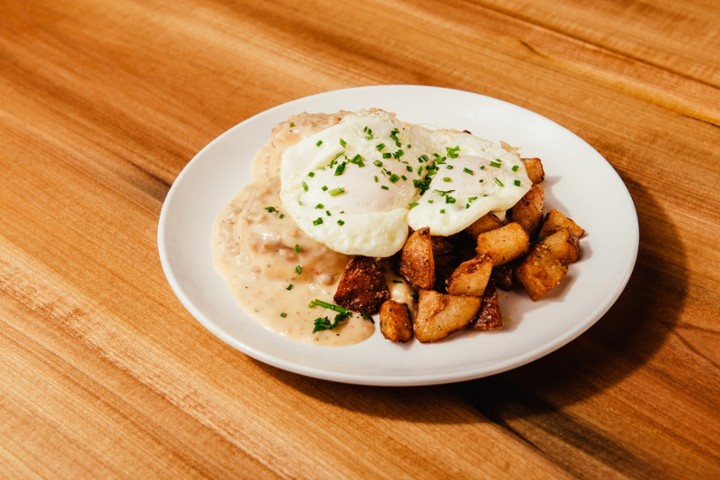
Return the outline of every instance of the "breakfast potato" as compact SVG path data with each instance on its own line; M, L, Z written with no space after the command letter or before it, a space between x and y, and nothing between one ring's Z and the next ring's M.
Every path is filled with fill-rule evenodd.
M379 318L380 330L385 339L398 343L405 343L409 341L413 338L413 328L409 310L407 305L393 300L386 300L380 308Z
M533 184L529 191L509 210L509 214L512 221L519 223L525 230L532 239L535 236L543 222L544 200L544 187L540 184Z
M399 270L400 275L409 283L418 288L431 289L435 287L435 263L433 249L433 242L431 237L429 228L425 227L411 233L401 251Z
M420 289L419 293L418 312L414 325L415 336L420 342L425 343L439 341L456 331L463 329L472 322L480 307L481 298L472 296L459 296L444 294L431 290Z
M477 220L464 230L475 239L482 233L502 227L503 223L496 215L491 212L489 212Z
M545 174L543 165L541 159L537 158L522 158L522 160L527 172L527 174L533 184L538 184L544 181Z
M523 255L528 251L530 239L524 228L518 222L511 222L499 228L478 235L476 243L476 252L479 254L488 254L491 258L494 266L505 264Z
M557 258L560 262L567 265L576 262L580 259L580 249L578 237L574 235L569 228L561 228L561 229L543 238L541 241L549 250L551 254Z
M516 276L519 282L533 301L536 301L549 292L562 281L568 270L568 266L552 255L548 248L541 243L537 243L531 250L525 259L516 270Z
M531 298L536 301L546 294L561 282L568 270L568 265L578 260L580 255L578 238L568 228L564 228L546 237L532 247L526 257L516 270L516 277Z
M468 295L481 297L491 276L493 265L491 257L485 254L481 254L460 264L453 272L447 282L447 293L454 295Z
M480 308L475 318L468 327L472 329L484 331L502 328L502 316L501 312L498 292L492 279L488 284L482 296Z
M373 258L362 256L353 256L348 263L340 280L333 300L339 305L347 309L369 315L377 313L382 303L391 296L383 273Z
M539 239L545 237L563 228L568 228L576 237L580 238L584 236L585 230L574 221L558 210L556 209L552 209L546 214L541 228L538 234Z

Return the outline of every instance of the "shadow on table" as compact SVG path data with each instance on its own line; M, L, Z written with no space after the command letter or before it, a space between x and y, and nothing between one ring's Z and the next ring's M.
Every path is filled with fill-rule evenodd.
M372 415L414 422L451 423L471 421L474 414L477 421L488 421L504 424L512 419L549 414L610 388L644 364L659 349L681 312L687 290L684 251L674 226L657 204L641 186L628 182L638 207L641 236L639 253L634 273L622 295L598 323L579 338L557 351L526 366L499 375L452 385L398 388L345 385L306 378L259 364L296 389L318 399L350 410Z

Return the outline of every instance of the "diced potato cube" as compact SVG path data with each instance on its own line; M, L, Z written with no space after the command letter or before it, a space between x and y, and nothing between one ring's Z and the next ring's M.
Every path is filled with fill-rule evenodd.
M408 307L404 304L393 300L387 300L381 306L379 315L380 331L385 338L396 343L404 343L410 341L413 337L413 327Z
M493 281L490 281L487 286L483 295L480 308L475 318L471 324L470 328L483 331L502 328L502 315L500 305L498 292Z
M474 318L481 304L481 298L470 296L459 296L444 294L431 290L419 290L418 314L414 324L415 337L422 343L440 341L452 333L466 327Z
M428 226L411 233L406 242L401 252L399 271L402 277L408 282L418 288L431 289L435 287L435 266L433 250L433 243Z
M447 283L447 293L454 295L468 295L481 297L490 278L493 266L492 260L489 255L483 254L475 257L462 263L454 270Z
M477 220L472 224L465 229L467 233L471 235L475 239L482 233L502 227L503 225L502 221L494 214L491 211Z
M334 297L335 302L347 309L369 315L377 313L382 303L390 297L389 289L384 275L373 258L361 256L353 256L348 263L339 282Z
M583 237L586 231L574 221L557 209L551 209L546 215L539 233L537 237L541 238L545 237L563 228L569 228L574 235L579 238Z
M544 168L541 159L537 158L521 158L525 166L528 176L533 184L538 184L544 181L544 175L545 177Z
M544 201L544 187L540 184L534 184L530 189L509 211L510 218L522 226L531 238L535 236L539 229L543 221Z
M516 222L512 222L500 228L489 231L481 234L477 237L476 252L479 254L488 254L491 258L494 266L507 263L523 255L528 251L530 238L521 225Z

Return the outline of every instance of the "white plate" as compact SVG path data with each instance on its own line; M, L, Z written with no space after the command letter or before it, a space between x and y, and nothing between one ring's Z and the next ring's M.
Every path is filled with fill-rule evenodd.
M434 87L395 85L362 87L329 92L300 99L276 107L248 119L218 137L197 154L176 179L167 196L160 215L158 237L160 258L168 281L183 304L198 321L219 338L253 358L285 370L312 377L355 384L398 386L438 384L467 380L495 374L526 364L563 346L587 330L609 309L623 290L635 265L639 238L636 210L626 187L610 164L586 142L553 121L510 103L468 92ZM289 340L264 328L239 309L212 263L210 240L211 225L218 211L248 181L252 157L269 136L272 127L292 114L303 112L334 112L340 110L356 110L373 106L397 113L401 120L447 128L467 129L482 137L522 147L521 155L541 157L546 171L546 205L562 210L586 229L587 234L582 240L583 259L571 266L569 275L550 297L535 303L522 294L504 294L501 304L508 326L499 332L460 334L437 344L421 344L416 341L404 346L385 341L379 332L363 343L347 347L319 347Z

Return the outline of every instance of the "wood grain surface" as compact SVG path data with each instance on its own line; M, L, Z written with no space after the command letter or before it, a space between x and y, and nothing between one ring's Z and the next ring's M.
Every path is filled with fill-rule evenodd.
M720 478L720 248L720 11L717 1L457 0L274 1L152 0L4 0L0 5L0 478L329 478ZM187 162L208 142L238 122L282 102L332 89L375 84L420 84L457 88L496 97L536 111L576 132L607 158L626 183L638 210L641 238L636 269L622 297L592 329L566 347L525 367L484 379L451 385L395 389L344 385L307 378L266 366L225 345L196 322L175 297L161 270L156 243L158 216L167 191Z

